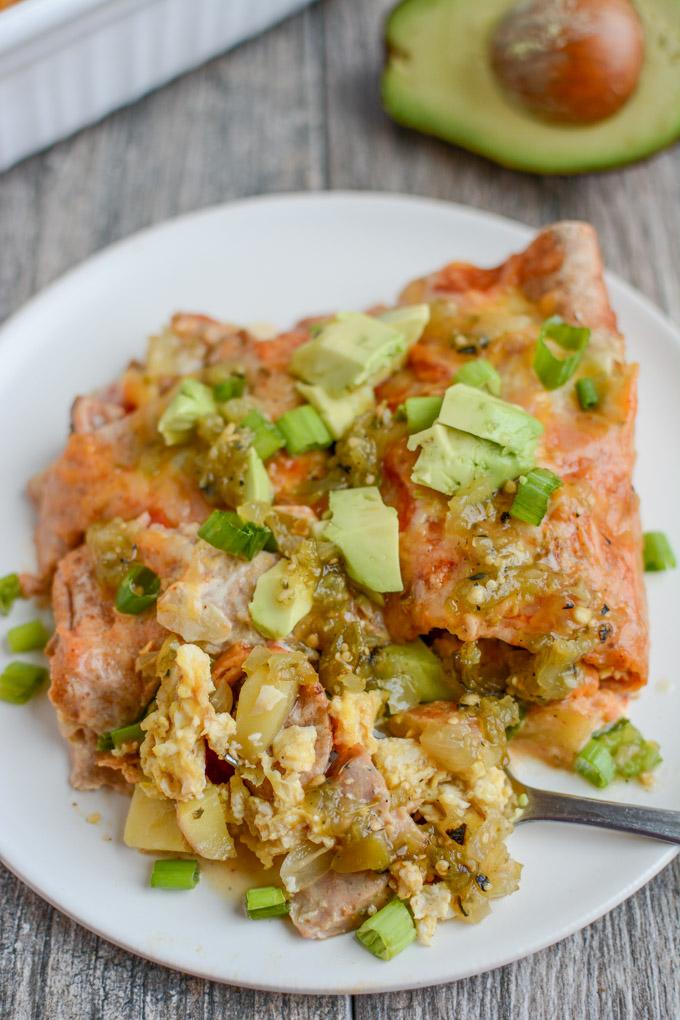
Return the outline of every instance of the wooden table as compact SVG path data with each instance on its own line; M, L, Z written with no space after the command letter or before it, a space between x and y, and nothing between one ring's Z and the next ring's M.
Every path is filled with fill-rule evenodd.
M65 270L105 246L145 226L198 207L258 193L331 188L377 189L439 197L502 213L534 225L565 217L590 219L599 230L607 262L680 322L680 147L625 171L580 178L539 178L502 170L476 157L396 128L381 113L376 82L381 59L380 24L390 0L324 0L318 5L254 41L0 177L0 320ZM120 951L61 916L0 867L0 1018L94 1020L243 1017L377 1020L382 1017L539 1020L555 1016L578 1020L669 1020L680 1017L680 927L678 923L680 859L607 917L554 947L492 973L425 991L357 998L280 996L226 987L174 973Z

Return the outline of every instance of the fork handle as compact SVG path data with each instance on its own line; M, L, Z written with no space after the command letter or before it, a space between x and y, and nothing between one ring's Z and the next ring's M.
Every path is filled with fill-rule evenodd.
M675 844L680 844L680 811L639 806L536 790L532 790L531 809L525 820L545 820L577 823L638 834Z

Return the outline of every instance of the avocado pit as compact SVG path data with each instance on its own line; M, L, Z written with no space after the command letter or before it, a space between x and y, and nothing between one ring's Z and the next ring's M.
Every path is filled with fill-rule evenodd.
M629 0L520 0L498 22L491 39L491 62L495 73L505 91L536 115L554 121L578 124L593 123L612 116L625 104L636 88L644 60L644 35L641 21Z

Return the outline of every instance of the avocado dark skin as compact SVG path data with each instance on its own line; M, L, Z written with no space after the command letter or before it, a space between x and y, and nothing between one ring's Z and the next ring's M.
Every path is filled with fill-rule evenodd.
M539 117L505 89L492 67L491 44L497 26L516 0L403 0L392 11L386 22L387 59L382 81L383 102L388 113L401 124L467 148L507 167L542 174L571 174L608 169L642 159L680 138L680 0L636 0L635 6L644 30L645 54L637 88L616 113L595 123L571 124Z

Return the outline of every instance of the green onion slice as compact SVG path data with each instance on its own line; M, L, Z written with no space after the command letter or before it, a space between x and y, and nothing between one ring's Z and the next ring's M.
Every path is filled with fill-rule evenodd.
M216 401L220 403L242 396L245 389L245 379L241 376L233 375L213 386L213 395Z
M30 700L40 689L48 678L48 672L46 668L23 662L10 662L0 676L0 699L14 704L23 704Z
M232 511L215 510L203 524L198 532L199 537L214 547L232 555L237 555L251 561L263 548L272 548L273 534L268 527L242 521L238 514Z
M275 424L266 418L257 410L253 408L239 424L254 433L253 447L264 462L285 445L285 438Z
M149 883L152 887L173 890L187 890L192 889L198 884L200 872L197 860L177 859L162 859L154 862Z
M404 416L411 434L427 429L432 425L438 416L443 402L443 396L417 396L408 398L398 409L398 413Z
M509 513L515 518L533 525L540 524L547 511L549 500L552 493L563 484L560 478L548 469L534 468L519 483L518 490Z
M575 770L594 786L601 788L608 786L616 776L616 766L613 758L609 750L595 739L591 739L576 757L574 764Z
M464 365L458 370L453 379L453 383L462 383L480 389L485 389L493 395L500 396L501 390L501 377L492 364L485 359L478 359Z
M290 454L297 454L330 446L333 442L332 436L316 409L308 403L287 412L277 420L276 425L284 437L287 449Z
M99 751L106 751L114 749L119 749L127 744L136 743L141 744L145 737L145 733L141 726L140 722L132 724L109 731L99 736L97 740L96 749Z
M245 895L245 907L249 918L254 920L286 915L289 911L289 905L282 889L271 886L266 887L255 887L248 890Z
M549 390L557 389L566 383L576 370L581 360L590 337L590 328L573 326L565 322L557 315L545 320L541 328L536 346L533 366L536 374L545 388ZM563 358L558 357L547 343L549 339L570 354Z
M356 938L367 950L380 959L390 960L416 939L416 930L411 914L402 899L394 898L384 907L365 921L356 932Z
M123 579L118 588L115 599L115 606L118 612L128 615L138 615L155 603L160 593L160 579L156 573L141 563L137 563L132 566Z
M22 591L19 578L16 573L12 573L0 578L0 615L8 615L15 601L23 597Z
M643 533L643 559L645 571L652 572L662 571L676 567L676 557L665 533L656 531Z
M595 380L589 377L585 377L578 380L576 384L576 390L579 403L581 408L586 411L591 410L598 406L600 399L599 392Z
M7 634L7 643L11 652L20 653L43 649L49 640L51 633L45 626L42 620L37 619L11 628Z

